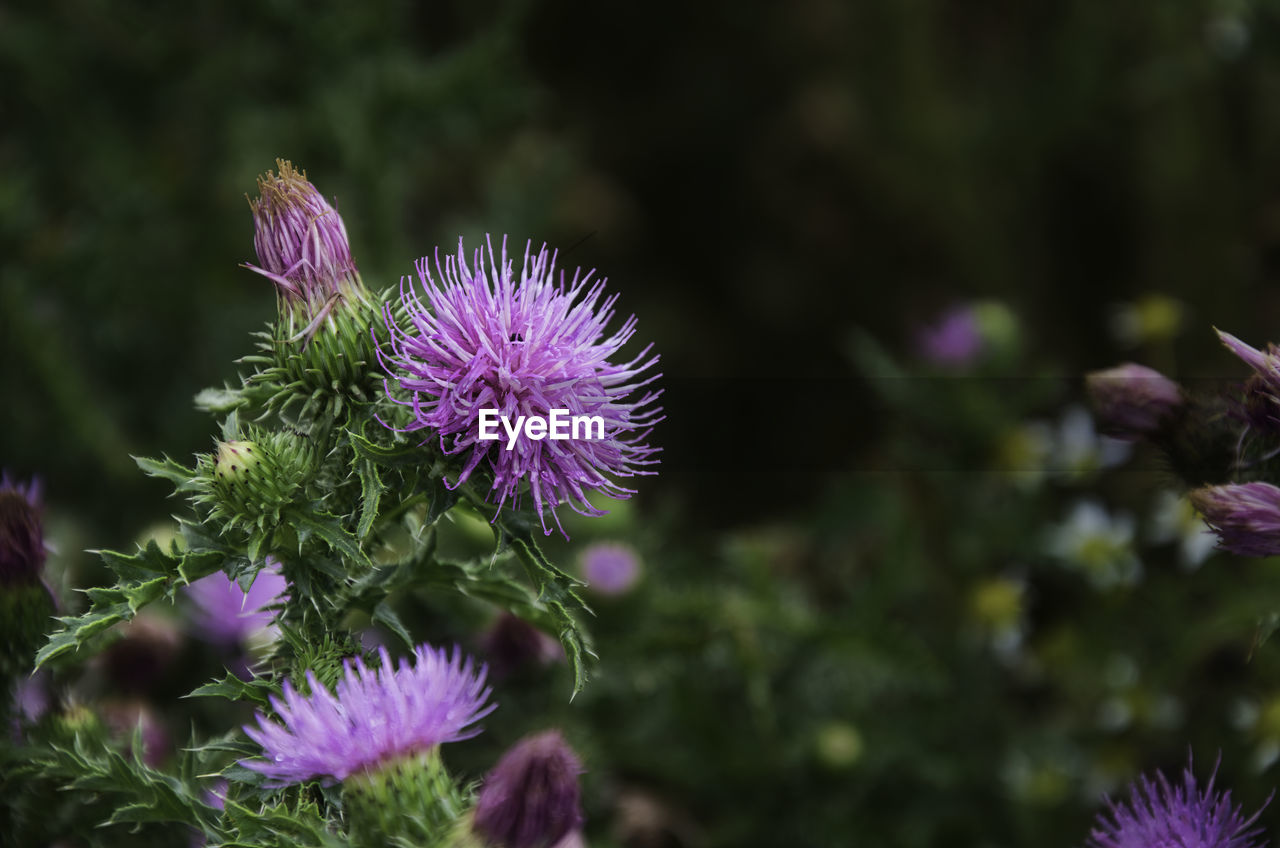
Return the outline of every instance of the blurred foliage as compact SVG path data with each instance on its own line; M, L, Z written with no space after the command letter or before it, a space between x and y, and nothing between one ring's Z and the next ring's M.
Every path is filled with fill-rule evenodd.
M591 845L1079 844L1099 799L1141 770L1223 755L1222 779L1251 808L1268 795L1280 746L1280 678L1265 616L1280 607L1274 564L1218 558L1186 571L1177 541L1151 541L1153 503L1168 481L1142 452L1122 471L1063 459L1065 415L1081 371L1131 356L1188 381L1235 372L1208 328L1221 325L1256 344L1271 338L1280 302L1280 11L1272 2L1022 4L809 0L748 12L729 2L618 7L563 3L199 3L171 6L68 0L0 8L0 394L0 465L47 480L57 588L91 585L99 576L78 549L122 547L166 510L165 489L140 475L127 455L208 451L208 426L190 402L197 388L221 382L272 310L267 284L235 265L253 259L245 192L278 155L293 159L342 211L365 281L389 286L420 254L489 232L546 240L607 274L662 356L667 385L664 472L613 518L575 527L558 563L591 537L630 539L644 554L646 578L633 594L594 601L598 678L566 705L567 668L514 677L499 688L502 722L457 753L458 769L478 776L521 731L558 722L585 757ZM923 368L869 340L903 339L950 302L996 296L1020 313L1023 347L965 374ZM221 660L189 643L151 697L172 732L222 733L246 719L182 695L219 673ZM414 637L478 642L487 607L447 607L425 591L397 599ZM1083 501L1107 515L1106 545L1061 546ZM93 669L74 679L78 698L111 697L113 684ZM1099 579L1130 554L1142 564L1139 577ZM466 521L441 546L478 553Z

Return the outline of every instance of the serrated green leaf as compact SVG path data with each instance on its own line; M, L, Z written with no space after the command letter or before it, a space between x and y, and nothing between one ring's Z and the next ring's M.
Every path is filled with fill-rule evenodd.
M224 678L201 685L191 692L187 697L221 697L231 701L239 702L248 701L262 707L269 707L269 696L277 693L277 688L265 679L257 678L245 681L228 672Z
M362 541L367 537L377 516L382 493L386 488L378 472L376 463L369 459L359 459L355 465L361 482L362 494L360 518L356 534L358 539Z
M407 647L411 649L416 645L399 617L385 600L376 605L371 615L372 620L385 626L401 639Z
M166 456L159 460L143 457L132 457L141 470L148 475L168 480L174 484L177 491L189 490L192 486L193 479L196 475L194 470L188 468Z
M298 533L300 540L304 541L313 535L322 539L333 549L353 561L367 568L371 568L372 564L354 536L343 528L339 520L334 516L324 513L310 512L297 508L290 508L284 512L284 516Z
M206 388L195 395L194 401L196 408L217 415L225 414L247 403L246 399L241 391L224 386L223 388Z
M428 446L410 444L388 447L378 445L356 432L348 430L348 435L353 449L359 458L371 461L379 465L389 467L430 466L436 457Z
M143 607L165 597L172 597L181 585L217 570L223 560L221 552L209 550L181 551L174 546L169 554L162 551L154 540L131 555L110 551L98 552L104 563L117 578L115 586L90 588L84 592L90 600L90 609L79 616L66 616L58 619L62 627L50 635L47 643L36 653L36 667L76 649L117 622L130 620Z

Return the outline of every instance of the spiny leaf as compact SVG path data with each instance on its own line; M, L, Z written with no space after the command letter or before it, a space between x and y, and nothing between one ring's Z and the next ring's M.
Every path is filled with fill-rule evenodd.
M61 655L75 650L92 638L118 622L130 620L143 607L165 597L173 597L180 586L218 570L226 556L218 550L180 550L175 546L166 554L154 540L131 555L110 551L98 551L100 557L117 578L115 586L90 588L84 592L91 602L89 610L78 616L66 616L58 619L62 627L50 635L49 640L38 652L36 658L37 667Z

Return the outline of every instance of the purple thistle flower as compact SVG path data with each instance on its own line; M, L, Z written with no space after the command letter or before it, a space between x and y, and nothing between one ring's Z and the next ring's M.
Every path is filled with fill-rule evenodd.
M583 771L580 761L559 732L552 730L524 738L503 755L486 777L479 793L474 813L473 829L490 844L510 848L546 848L557 845L562 839L583 825L578 777Z
M34 480L25 485L12 480L7 473L0 476L0 586L30 585L38 581L46 556L44 545L40 483Z
M492 711L497 704L486 704L492 689L484 687L485 665L476 670L456 647L451 660L446 651L421 644L413 653L414 665L405 657L394 667L385 648L380 650L381 668L368 669L361 659L346 662L334 694L323 687L309 670L306 676L311 695L302 695L286 680L282 700L272 696L270 702L282 725L257 714L258 727L244 726L245 733L264 748L264 759L240 761L243 766L266 775L270 786L282 786L317 778L343 780L353 773L446 743L471 738L481 730L469 727Z
M1100 814L1086 848L1250 848L1261 848L1262 828L1254 826L1262 809L1245 819L1241 807L1232 805L1229 791L1218 794L1214 792L1217 764L1203 792L1199 791L1190 765L1187 766L1182 786L1172 786L1163 773L1157 772L1155 782L1144 776L1132 786L1128 806L1108 800L1110 817Z
M1218 534L1220 548L1244 556L1262 557L1280 554L1280 488L1264 481L1203 487L1192 491L1189 496L1194 507Z
M186 591L194 606L191 621L197 633L207 641L225 647L244 645L255 635L264 632L270 636L276 632L272 624L276 613L269 607L285 599L288 586L287 581L280 572L279 562L268 556L267 566L258 572L247 592L220 570L190 584Z
M917 332L917 349L924 359L936 365L946 367L966 367L972 364L982 352L984 342L975 311L970 307L963 306L953 308L945 313L935 325L922 328Z
M1153 369L1133 363L1126 363L1115 367L1090 373L1086 378L1086 385L1102 429L1110 435L1121 438L1134 439L1156 430L1162 422L1185 402L1180 389L1176 383Z
M305 172L298 172L288 160L277 160L279 175L269 170L258 178L259 199L250 201L255 225L254 245L261 266L244 266L274 281L280 296L312 321L303 333L310 335L342 296L365 301L364 287L352 256L344 223L340 215L306 178Z
M618 595L627 592L639 578L640 564L637 554L630 546L616 543L601 542L590 545L584 549L581 555L581 565L583 574L590 588L604 595Z
M521 275L515 279L504 239L500 258L495 258L490 240L487 253L475 250L470 268L460 239L457 256L441 262L438 249L434 261L436 281L426 257L415 266L428 304L402 281L400 301L411 325L407 331L396 325L391 305L384 306L392 354L379 353L384 368L412 398L394 401L411 409L415 419L404 431L428 428L438 432L442 451L465 456L456 486L466 481L484 460L494 476L488 499L500 510L509 500L518 507L521 484L527 481L545 533L550 534L542 509L549 508L559 527L556 508L565 504L582 515L606 514L585 500L591 490L622 500L635 493L610 479L656 473L645 469L659 449L644 444L653 424L661 420L661 408L650 406L662 392L647 390L636 400L630 396L662 375L639 376L658 361L657 355L643 362L650 348L622 365L608 362L634 334L637 319L631 315L613 335L604 334L618 295L600 299L605 283L576 271L566 287L563 271L556 284L555 254L526 247ZM482 440L478 429L481 409L494 409L514 422L519 415L548 418L552 410L567 410L567 416L600 416L605 438Z

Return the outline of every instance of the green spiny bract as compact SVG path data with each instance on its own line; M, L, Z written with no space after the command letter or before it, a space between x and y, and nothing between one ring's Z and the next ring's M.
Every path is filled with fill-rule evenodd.
M199 493L192 500L197 504L209 507L209 519L222 524L226 532L241 530L256 536L269 535L282 520L282 511L305 498L305 486L316 474L318 463L310 440L305 436L287 431L253 433L251 439L220 442L216 454L207 454L199 458L192 483Z
M331 309L313 335L300 339L292 332L293 327L283 320L275 324L270 331L258 334L260 352L240 360L259 369L247 379L242 395L252 413L261 417L274 413L307 430L319 421L336 421L352 407L372 402L381 395L383 375L378 365L377 343L387 336L380 306L353 299L343 299Z

